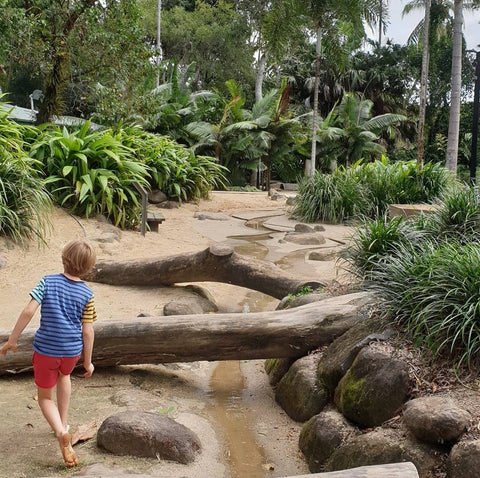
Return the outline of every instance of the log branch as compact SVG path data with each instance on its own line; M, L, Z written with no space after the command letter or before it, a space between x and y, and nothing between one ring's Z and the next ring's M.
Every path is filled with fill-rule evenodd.
M369 296L364 293L356 293L327 299L293 309L243 314L208 314L181 316L139 317L126 321L109 320L95 324L95 342L93 360L96 367L103 367L132 364L149 364L202 361L263 359L267 358L300 357L319 347L330 343L362 318L361 312ZM30 328L25 330L19 340L17 353L0 356L0 375L25 371L31 368L32 343L35 330ZM0 331L0 344L8 340L8 332Z
M99 262L90 273L83 277L84 280L114 285L129 285L142 286L171 285L175 283L190 282L223 282L255 290L279 299L298 292L302 287L309 286L313 289L324 286L322 282L301 280L290 275L273 263L236 254L230 246L220 244L216 244L200 252L188 254L182 254L161 258L122 262Z

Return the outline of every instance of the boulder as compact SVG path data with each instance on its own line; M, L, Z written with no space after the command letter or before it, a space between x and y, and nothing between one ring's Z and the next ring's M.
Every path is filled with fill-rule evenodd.
M332 395L339 382L351 366L356 357L361 350L372 342L386 340L392 335L393 331L389 330L384 330L381 324L377 321L371 320L360 321L329 345L320 362L318 370L320 380L326 385Z
M204 313L216 312L218 309L216 305L211 303L209 300L199 296L193 296L173 300L164 305L163 312L165 316L183 315L206 314Z
M301 245L318 245L325 244L326 240L323 235L317 232L307 233L287 232L282 241L296 244Z
M368 347L361 350L350 368L340 381L336 389L334 399L337 407L346 417L362 427L374 427L393 417L407 399L410 387L409 372L408 366L405 362L395 358L385 351Z
M166 194L159 190L153 190L148 192L148 202L152 204L159 204L164 202L168 200L168 198Z
M447 461L447 478L464 478L469 477L473 478L479 476L480 468L480 440L475 440L471 441L461 442L453 446Z
M335 261L337 257L337 252L334 250L330 250L326 251L312 251L307 253L307 260L322 262L324 262Z
M414 399L406 403L405 409L403 415L404 422L408 429L417 439L433 444L442 444L456 442L465 431L471 418L471 414L467 411L461 408L448 397L434 396L427 396Z
M276 400L289 416L294 420L300 422L304 422L321 411L328 402L328 392L322 384L317 381L317 369L320 358L320 354L311 354L297 360L279 382L277 386L275 396Z
M186 464L193 462L197 454L201 449L201 445L197 435L186 427L167 417L156 413L137 411L127 411L108 417L101 425L97 434L97 442L98 446L116 455L129 455L174 461L179 463Z
M295 223L294 231L300 233L313 233L314 231L313 227L309 225L302 223L297 223L296 225Z
M378 428L371 432L359 435L349 440L335 450L326 464L325 471L333 471L344 470L361 466L378 465L393 463L412 462L418 471L420 477L434 476L432 472L438 465L438 451L434 447L407 439L395 430Z
M309 419L303 426L300 433L299 442L299 447L304 455L311 473L316 473L322 471L326 462L338 447L342 445L348 437L353 436L358 433L356 428L349 424L347 420L339 413L333 409L325 410Z
M271 386L276 386L283 376L287 373L291 366L296 360L292 358L278 358L276 359L269 359L265 360L265 370L269 378L269 382Z

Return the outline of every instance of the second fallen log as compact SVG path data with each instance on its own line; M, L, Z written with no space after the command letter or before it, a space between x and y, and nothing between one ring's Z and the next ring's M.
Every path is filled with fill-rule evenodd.
M185 282L223 282L255 290L279 299L298 292L303 287L309 286L313 289L326 285L318 281L306 281L291 276L273 263L252 258L235 253L231 247L226 245L216 244L200 252L126 262L99 262L89 274L83 277L84 280L114 285L127 285L144 286L167 285Z

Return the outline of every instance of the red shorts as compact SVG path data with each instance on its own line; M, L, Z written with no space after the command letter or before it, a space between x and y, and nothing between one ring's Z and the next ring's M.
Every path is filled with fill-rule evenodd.
M34 373L35 384L39 387L45 389L51 389L56 385L60 373L64 375L70 375L79 359L80 355L73 357L53 357L47 356L34 352L32 360Z

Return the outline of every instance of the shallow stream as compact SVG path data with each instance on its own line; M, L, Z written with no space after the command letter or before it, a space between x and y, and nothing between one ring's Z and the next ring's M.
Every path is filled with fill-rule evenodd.
M228 478L263 478L280 475L272 474L273 466L268 463L268 458L262 445L258 443L255 426L255 419L251 409L245 405L244 396L246 384L246 380L239 361L218 362L211 376L209 396L212 400L206 411L216 424L220 434L224 448L225 459L229 467ZM258 220L250 220L246 225L259 231L259 234L249 235L230 236L226 242L234 248L235 252L243 255L265 260L268 256L270 251L268 244L273 236L281 234L269 232L262 224L266 217ZM257 312L275 309L278 300L261 293L239 288L238 303L236 308L222 311L229 312ZM276 263L283 269L293 274L305 277L315 277L315 271L313 267L308 265L305 260L305 251L301 250L282 256Z

